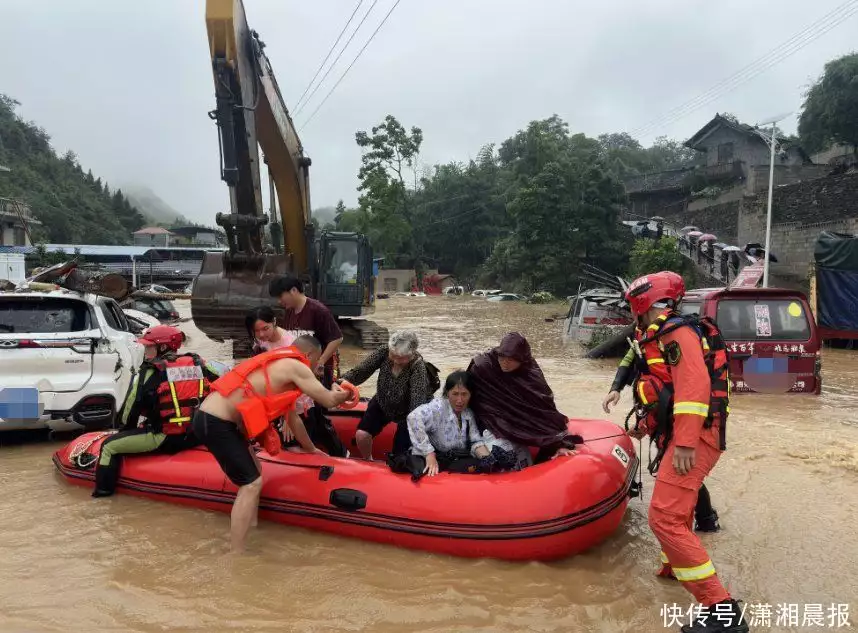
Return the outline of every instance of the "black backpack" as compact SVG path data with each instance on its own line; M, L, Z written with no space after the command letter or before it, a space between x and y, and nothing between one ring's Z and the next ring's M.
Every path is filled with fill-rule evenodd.
M422 355L420 356L424 363L429 381L430 390L429 391L430 395L434 395L441 386L440 375L440 370L432 363L423 359Z

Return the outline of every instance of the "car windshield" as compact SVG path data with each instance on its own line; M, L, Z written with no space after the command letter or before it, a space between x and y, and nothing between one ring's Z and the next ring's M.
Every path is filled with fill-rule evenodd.
M0 334L9 333L66 333L86 331L90 328L90 316L88 306L82 301L57 298L39 299L25 299L5 299L0 302Z
M810 339L810 325L803 304L794 298L761 298L755 299L721 299L718 304L716 321L725 339L730 340L787 340L804 341Z

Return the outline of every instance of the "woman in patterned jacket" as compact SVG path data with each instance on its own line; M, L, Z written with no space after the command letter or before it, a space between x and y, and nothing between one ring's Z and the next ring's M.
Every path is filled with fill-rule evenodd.
M370 401L355 434L355 442L364 459L372 460L372 440L391 422L397 423L397 428L393 448L393 454L405 454L411 445L406 420L408 414L418 407L430 401L432 396L426 365L418 352L418 338L414 331L397 331L392 334L387 345L382 346L368 356L357 366L343 375L341 379L359 386L378 371L376 394Z

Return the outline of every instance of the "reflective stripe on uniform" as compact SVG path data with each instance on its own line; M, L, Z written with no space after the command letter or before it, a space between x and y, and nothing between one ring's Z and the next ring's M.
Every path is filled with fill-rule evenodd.
M705 563L694 567L686 568L673 567L673 571L677 579L682 582L690 582L699 581L715 575L716 571L711 560L709 560Z
M674 414L677 415L683 414L698 415L704 418L708 416L709 410L709 404L707 404L696 402L690 402L677 402L674 407Z
M662 551L660 554L660 558L662 563L666 565L670 564L669 560L666 554Z
M191 417L181 415L181 407L178 398L174 382L168 382L175 412L175 417L169 418L170 423L182 424L191 420ZM199 381L199 396L202 400L204 393L204 382L201 378Z
M175 416L174 420L178 420L181 416L181 411L175 386L174 382L168 382L170 391L175 412Z
M665 362L663 358L651 358L647 359L647 364L650 365L656 364L663 363Z
M648 405L650 404L646 398L644 390L644 381L643 383L642 381L638 383L638 394L641 400L641 401L644 405Z
M133 403L137 400L138 390L141 380L141 372L137 372L134 377L129 389L128 394L122 408L120 420L122 426L126 425L130 414L133 408ZM147 369L145 377L142 378L142 382L146 382L150 378L153 373L151 369Z

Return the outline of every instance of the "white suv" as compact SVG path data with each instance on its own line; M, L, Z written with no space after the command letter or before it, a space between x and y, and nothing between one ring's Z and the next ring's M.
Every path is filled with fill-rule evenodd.
M26 418L2 419L5 412L23 410L0 405L0 431L49 427L54 430L78 428L97 429L113 426L117 407L125 396L132 377L138 371L144 356L143 347L129 330L128 320L115 300L101 296L59 290L48 292L19 291L0 294L0 404L10 400L3 395L4 388L18 400L38 397L38 414L28 413Z

